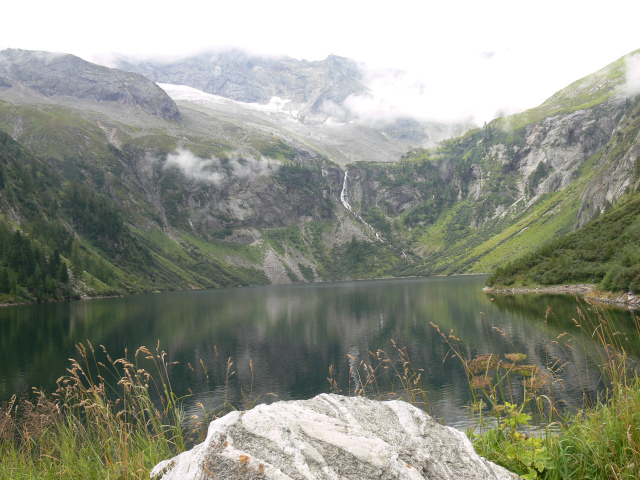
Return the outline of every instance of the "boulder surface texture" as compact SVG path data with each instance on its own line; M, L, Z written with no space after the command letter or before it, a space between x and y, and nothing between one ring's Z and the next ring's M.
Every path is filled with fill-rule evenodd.
M355 480L376 479L456 479L518 479L517 475L478 456L467 437L460 431L439 424L423 411L403 401L375 401L360 397L347 397L330 394L322 394L310 400L280 402L269 405L261 405L249 411L235 411L210 423L206 440L191 450L158 464L151 473L151 480L268 479L288 480L293 479L351 479Z

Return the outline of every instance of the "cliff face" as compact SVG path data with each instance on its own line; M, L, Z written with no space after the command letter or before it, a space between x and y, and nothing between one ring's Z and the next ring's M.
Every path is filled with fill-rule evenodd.
M365 177L356 164L351 175L351 193L356 204L381 206L390 216L397 216L431 198L435 200L446 192L457 201L469 201L475 205L474 224L477 228L519 203L531 205L544 195L555 193L568 187L579 177L585 162L608 144L618 126L618 118L625 113L625 101L615 99L600 105L597 109L579 110L571 113L555 115L516 129L509 128L508 119L496 122L483 129L451 143L458 143L447 151L431 155L425 152L416 152L407 156L403 168L412 171L411 175L404 174L395 166L376 166ZM624 175L619 172L609 175L625 184ZM419 166L415 163L423 160L427 162ZM480 208L488 205L492 208Z
M587 187L581 197L581 205L579 213L577 226L580 227L589 220L603 212L608 203L614 203L628 190L637 190L640 178L640 134L640 105L639 96L625 101L624 108L620 110L620 120L615 126L611 140L602 151L599 161L595 167L596 171L592 180Z

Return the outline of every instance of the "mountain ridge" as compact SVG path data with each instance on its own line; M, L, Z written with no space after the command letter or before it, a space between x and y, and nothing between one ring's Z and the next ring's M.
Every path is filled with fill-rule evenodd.
M172 100L181 115L178 122L131 104L90 97L41 94L27 85L0 88L0 128L22 147L26 161L36 166L28 171L9 158L4 166L11 189L0 192L0 201L5 205L0 221L10 231L20 230L47 260L54 252L44 232L58 228L74 235L70 248L59 254L69 267L72 290L87 296L176 288L204 288L217 286L321 281L388 276L486 272L575 228L602 211L601 197L614 204L626 189L635 190L639 179L634 162L638 152L639 98L610 94L624 84L626 74L618 59L609 70L609 83L589 97L575 90L580 85L599 85L600 74L567 87L573 100L543 118L531 114L501 118L430 148L409 149L388 159L391 142L380 129L348 124L314 130L273 113L244 104L182 99ZM20 200L7 192L20 192L19 185L39 182L37 171L55 171L56 185L42 184L43 199ZM362 138L357 152L345 155L349 127ZM120 235L115 242L108 243L89 226ZM67 198L84 198L87 214L73 209ZM37 290L25 284L20 299L40 298ZM150 259L150 267L144 272L128 259ZM115 220L102 226L94 213L102 211ZM382 152L384 162L354 162L352 158L374 158ZM344 197L365 225L342 204Z
M0 51L0 89L7 89L18 86L30 88L47 97L64 96L107 102L115 102L139 107L154 115L177 122L181 120L180 114L176 105L162 90L144 76L96 65L69 54L10 49Z

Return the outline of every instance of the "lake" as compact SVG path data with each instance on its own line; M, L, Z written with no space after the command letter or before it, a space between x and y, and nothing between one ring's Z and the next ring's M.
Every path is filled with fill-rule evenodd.
M260 396L260 400L304 399L329 390L329 367L333 365L333 376L343 393L353 391L359 380L349 366L371 361L370 353L382 348L393 361L398 357L391 342L406 348L415 369L423 369L422 380L431 402L448 425L463 427L468 424L465 406L471 400L465 371L431 323L448 334L452 329L463 345L463 354L469 358L481 353L523 353L543 368L557 360L557 366L572 361L558 373L564 385L559 394L568 405L579 405L584 395L594 396L602 386L598 373L589 367L590 361L557 336L576 329L573 319L580 319L576 301L572 296L542 295L489 296L482 292L486 276L398 279L204 290L150 294L126 297L0 308L0 403L32 386L53 390L57 379L64 374L71 358L78 358L76 344L89 340L98 351L102 344L113 358L123 356L127 348L129 359L141 345L167 352L167 360L179 362L168 367L172 385L179 396L195 392L184 400L187 413L196 410L198 401L210 407L226 399L241 407L244 398ZM614 310L607 314L617 324L632 351L638 351L638 340L630 312ZM225 371L230 357L234 374L225 383ZM381 379L378 386L382 392L390 389ZM202 363L208 369L209 383L202 370ZM545 321L548 306L552 312Z

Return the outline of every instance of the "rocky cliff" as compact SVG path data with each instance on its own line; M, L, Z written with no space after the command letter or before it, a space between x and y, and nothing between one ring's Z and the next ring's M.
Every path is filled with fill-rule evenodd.
M0 52L0 89L23 87L30 88L47 97L62 96L106 102L115 102L137 107L168 120L178 122L181 118L178 108L165 92L152 82L140 75L100 66L83 60L73 55L48 52L8 49Z

